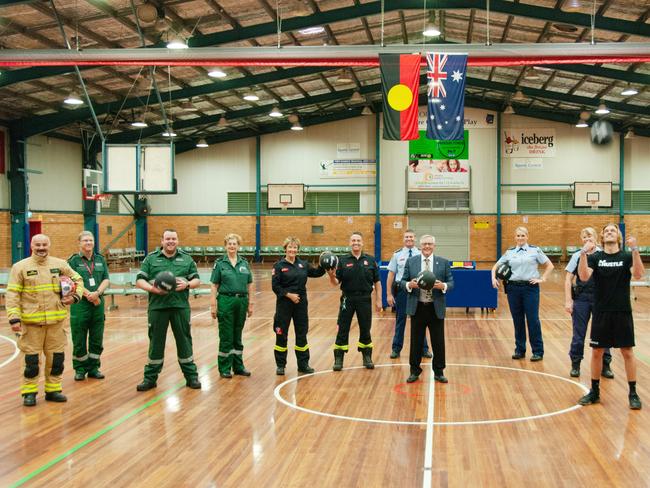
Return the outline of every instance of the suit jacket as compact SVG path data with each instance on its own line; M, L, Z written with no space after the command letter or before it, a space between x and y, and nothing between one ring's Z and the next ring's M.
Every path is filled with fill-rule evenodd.
M405 265L404 273L401 280L400 285L407 293L406 315L415 315L419 299L420 289L414 289L409 293L406 287L406 283L417 277L421 270L422 262L422 256L418 255L408 259ZM430 256L433 260L433 266L432 270L438 280L447 284L447 293L453 288L454 284L453 278L448 260L434 254ZM432 294L433 301L436 317L444 320L446 311L446 300L445 295L441 290L433 289Z

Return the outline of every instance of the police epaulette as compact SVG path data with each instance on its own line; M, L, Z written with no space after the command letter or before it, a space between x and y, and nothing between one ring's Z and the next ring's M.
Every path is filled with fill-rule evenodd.
M538 246L534 245L529 245L531 244L527 245L531 248L538 248Z
M395 253L393 254L396 254L402 250L401 246L400 248L399 248L393 252Z
M516 249L516 246L514 246L507 249L508 250L512 250Z

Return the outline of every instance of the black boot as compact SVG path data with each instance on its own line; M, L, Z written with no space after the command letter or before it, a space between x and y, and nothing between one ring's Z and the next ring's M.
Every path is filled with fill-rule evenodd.
M308 362L304 363L302 363L298 365L298 372L300 373L307 374L311 374L315 372L315 370L311 367L310 366Z
M610 366L611 361L611 357L607 358L603 358L603 363L601 373L602 376L609 379L613 379L614 378L614 374Z
M343 369L344 355L344 351L340 349L335 349L334 352L334 361L333 370L336 371L340 371Z
M45 396L45 400L47 401L60 403L67 402L67 397L60 391L56 391L58 392L46 392Z
M374 369L374 364L372 360L372 349L370 348L366 348L362 349L363 362L363 366L367 369Z
M26 406L35 406L36 404L36 393L29 393L23 395L23 405Z
M580 365L581 361L579 360L573 360L572 363L572 368L570 372L570 376L575 378L580 376Z

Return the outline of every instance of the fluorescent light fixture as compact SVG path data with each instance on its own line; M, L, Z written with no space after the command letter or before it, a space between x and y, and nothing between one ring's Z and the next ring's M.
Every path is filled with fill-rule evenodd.
M65 100L64 98L64 103L70 105L80 105L84 103L76 92L71 92Z
M343 69L343 70L338 71L336 75L335 83L340 84L348 84L353 82L353 80L351 76L347 70Z
M361 103L365 101L364 97L361 94L358 90L355 90L352 95L349 101L353 103Z
M269 114L270 117L279 118L279 117L283 117L283 113L281 112L277 106L274 106Z
M132 128L133 127L140 128L144 128L148 127L148 124L143 120L139 120L131 123Z
M185 40L179 37L173 37L168 40L168 41L166 45L167 48L172 50L187 49L189 48Z
M634 88L630 86L627 86L621 93L622 96L631 96L636 95L640 92Z
M205 148L209 146L206 140L207 139L202 138L197 142L196 147L201 148Z
M173 130L170 132L166 131L162 133L162 136L165 137L176 137L177 135Z
M575 11L579 10L582 6L580 0L568 0L562 8L562 10L569 12Z
M298 31L300 34L305 35L313 35L323 33L326 29L322 26L315 26L313 27L305 28Z
M515 111L511 104L508 104L505 109L503 113L506 114L514 114L515 112Z
M574 126L577 128L584 128L588 127L588 123L584 119L580 119L578 123Z
M546 72L553 71L553 69L545 66L533 66L533 69L540 71L544 71Z
M300 122L296 122L292 124L291 130L296 131L302 131L303 129L302 124L301 126Z
M604 103L601 103L595 111L596 114L603 115L608 114L611 112L610 111L606 106Z
M228 76L225 72L218 68L211 68L208 73L208 76L214 78L224 78Z
M630 128L626 133L624 137L626 139L631 139L635 138L635 134L633 129Z
M436 37L441 35L441 32L435 25L431 24L427 24L425 28L422 33L424 37Z
M259 96L252 92L247 92L243 97L244 100L251 101L257 101L259 100Z
M372 115L373 113L369 106L364 106L363 111L362 109L361 115L368 116L368 115Z

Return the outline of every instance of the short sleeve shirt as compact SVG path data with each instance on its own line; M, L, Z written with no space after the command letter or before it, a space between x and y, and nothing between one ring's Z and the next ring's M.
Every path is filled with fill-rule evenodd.
M210 279L211 283L219 285L219 293L239 293L243 294L248 292L248 284L252 283L253 279L251 270L247 261L239 256L237 256L237 260L235 266L232 265L227 255L215 261L214 267Z
M593 276L587 282L583 282L578 275L577 270L581 253L581 250L577 250L571 257L566 267L565 266L565 271L566 271L575 275L577 283L583 283L589 286L590 290L593 286ZM598 252L602 250L601 248L597 247L595 252Z
M395 282L400 281L403 275L406 262L409 257L420 255L420 251L415 247L411 248L403 247L395 252L391 258L388 266L388 270L395 273ZM409 255L409 250L411 252Z
M108 266L105 259L101 254L93 253L89 260L83 254L79 253L73 255L68 258L68 262L72 269L78 273L83 278L84 284L84 288L92 292L97 290L102 281L109 279ZM90 283L92 278L93 284Z
M588 265L593 271L592 276L594 280L595 292L594 311L599 312L631 312L630 293L632 254L621 249L618 253L610 254L603 251L596 252L588 256Z
M528 281L534 278L539 278L538 266L549 261L549 259L539 247L527 244L521 247L517 246L508 249L497 262L497 264L508 262L512 270L512 275L509 281Z
M148 255L143 262L140 271L137 275L137 279L144 279L150 282L154 281L157 274L163 271L171 271L176 277L183 278L189 281L199 277L196 264L190 255L179 249L173 256L168 257L160 250ZM158 295L150 292L148 297L149 310L158 310L172 308L189 308L189 288L182 291L173 291L163 295Z
M336 272L336 277L340 283L340 287L343 293L360 294L371 294L375 283L379 281L379 269L374 258L366 254L362 253L358 259L350 253L341 257Z

